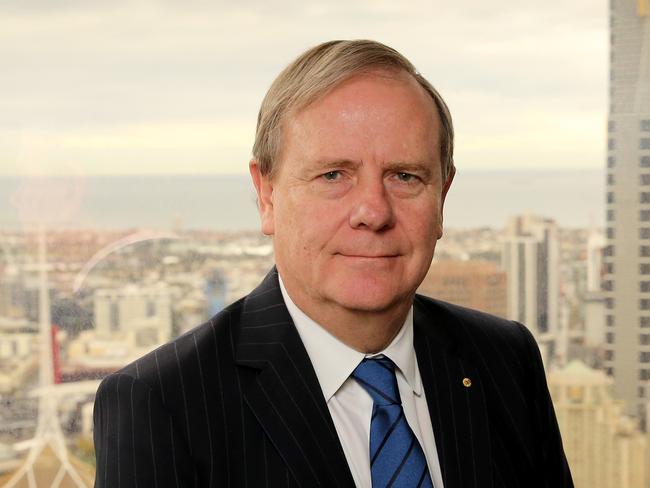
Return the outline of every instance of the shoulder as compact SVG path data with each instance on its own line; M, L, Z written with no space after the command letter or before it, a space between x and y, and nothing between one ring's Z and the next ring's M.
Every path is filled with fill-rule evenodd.
M426 340L429 348L448 360L452 358L466 370L471 371L472 379L478 378L477 384L481 393L481 406L487 414L495 462L504 466L511 466L514 459L522 473L527 473L546 482L544 486L572 486L551 399L548 390L541 356L532 333L522 324L478 311L417 295L415 302L415 313L420 315L420 337L429 336ZM440 347L430 346L439 339L446 342Z
M545 381L542 360L537 344L531 332L523 324L479 311L418 295L416 299L416 314L421 318L416 321L422 332L434 341L441 343L445 350L473 365L489 379L488 384L497 389L501 389L508 384L515 388L529 391L532 385Z
M420 295L416 295L415 304L416 312L424 319L425 327L442 328L451 339L467 344L477 344L506 342L510 344L524 348L536 345L533 335L525 326L517 322L476 310Z

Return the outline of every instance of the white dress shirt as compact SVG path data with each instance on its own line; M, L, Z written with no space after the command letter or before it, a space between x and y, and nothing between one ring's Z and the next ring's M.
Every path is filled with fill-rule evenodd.
M358 488L371 488L371 473L369 455L370 424L373 407L373 398L350 375L364 357L386 356L395 363L398 386L406 419L423 449L433 483L436 488L443 488L441 472L430 416L413 345L413 311L412 307L400 331L387 348L376 354L366 354L347 346L310 318L296 306L289 296L280 277L280 283L282 295L315 370L355 483Z

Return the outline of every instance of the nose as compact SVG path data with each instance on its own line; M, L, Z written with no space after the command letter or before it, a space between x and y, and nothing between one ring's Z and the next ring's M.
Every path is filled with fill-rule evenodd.
M351 209L349 221L351 227L357 229L361 229L365 228L374 231L379 231L391 228L394 224L394 212L390 197L384 185L383 178L379 178L376 180L359 182L354 192L352 209Z

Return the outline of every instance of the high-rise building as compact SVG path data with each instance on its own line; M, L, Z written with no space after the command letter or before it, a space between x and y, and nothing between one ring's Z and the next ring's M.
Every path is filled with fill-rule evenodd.
M559 253L557 225L553 220L529 214L514 217L509 221L503 243L502 266L507 273L508 285L508 318L524 323L534 334L539 344L545 359L553 355L559 327Z
M647 446L645 437L638 429L636 422L623 414L623 402L612 398L610 392L612 380L601 371L589 368L580 361L572 361L562 370L549 373L548 378L549 387L563 440L563 444L576 487L605 488L644 488L648 470L645 462Z
M418 292L435 298L500 316L505 318L507 310L506 273L498 269L498 265L485 261L440 261L432 264L427 275L419 288Z
M606 328L604 318L605 304L605 300L600 293L594 292L587 292L582 299L582 305L584 312L584 319L583 342L586 347L596 349L602 350L605 343Z
M605 236L602 230L591 229L588 236L586 261L587 267L587 279L586 288L588 292L600 292L602 284L603 274L603 251L606 245L606 241Z
M616 0L610 2L610 87L607 153L606 226L607 246L605 250L604 277L606 339L607 345L605 365L609 374L613 375L616 395L625 401L627 412L638 417L644 427L646 410L645 404L650 396L650 0Z
M584 312L583 344L592 350L597 349L601 351L605 343L605 335L606 331L604 314L605 306L605 299L602 292L604 263L603 256L607 243L604 232L599 229L590 229L587 242L586 255L586 287L582 296L582 305Z

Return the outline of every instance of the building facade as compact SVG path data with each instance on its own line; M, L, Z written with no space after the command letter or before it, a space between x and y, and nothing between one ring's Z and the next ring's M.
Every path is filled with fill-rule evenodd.
M500 270L496 264L484 261L440 261L432 264L427 275L418 290L419 293L456 304L483 311L497 316L506 317L507 313L506 273Z
M605 294L606 354L607 373L613 376L616 396L625 401L627 413L636 416L645 429L646 405L650 393L650 0L611 0L610 5L610 85L607 151L606 226L607 245L605 252L603 290Z
M503 244L502 267L507 273L508 318L524 323L534 334L545 358L552 356L556 341L559 325L559 250L557 225L553 220L530 214L513 217L508 223Z
M645 488L648 469L645 462L647 446L645 437L632 419L623 414L623 402L612 397L611 393L612 379L606 376L603 372L589 368L580 361L573 361L561 370L551 372L548 376L549 387L562 436L565 451L576 487L605 488Z
M600 292L603 279L603 253L606 246L606 241L604 233L599 229L591 229L588 236L586 261L587 267L587 277L586 290L589 292Z
M117 332L135 333L137 337L137 342L144 346L160 344L171 339L172 328L171 289L164 283L160 283L156 286L142 287L131 285L118 289L104 289L96 290L94 296L94 307L95 331L98 337L105 338L113 338Z

